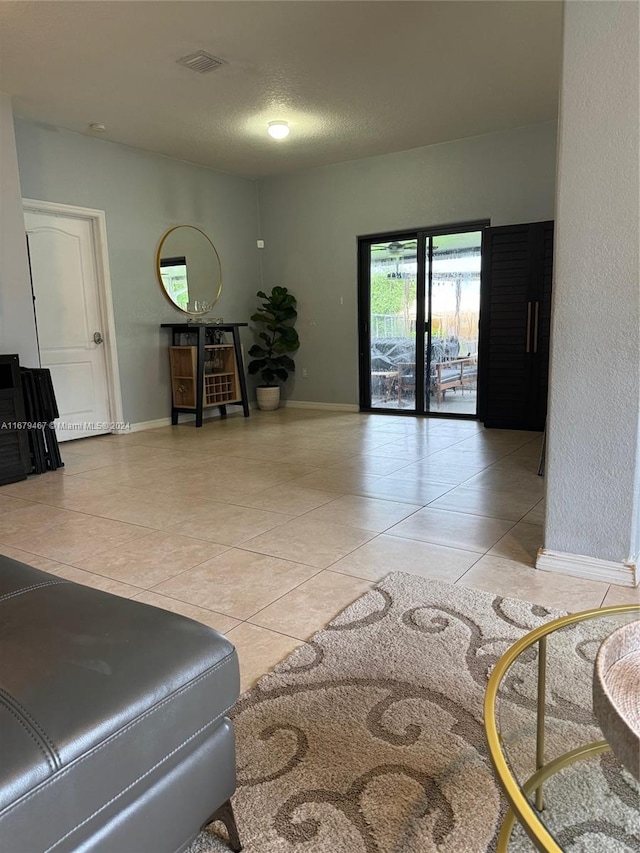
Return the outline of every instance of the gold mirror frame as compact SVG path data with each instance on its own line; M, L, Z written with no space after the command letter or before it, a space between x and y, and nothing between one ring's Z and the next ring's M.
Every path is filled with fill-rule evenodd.
M183 224L172 227L167 230L161 237L156 254L156 275L162 291L169 303L177 310L190 316L201 316L209 312L214 306L220 297L223 285L221 260L214 244L205 232L195 226ZM170 235L176 231L183 228L188 228L197 232L203 236L213 251L217 268L219 281L219 285L212 301L207 303L207 307L201 310L188 310L177 304L168 292L162 277L161 267L162 255L162 249Z

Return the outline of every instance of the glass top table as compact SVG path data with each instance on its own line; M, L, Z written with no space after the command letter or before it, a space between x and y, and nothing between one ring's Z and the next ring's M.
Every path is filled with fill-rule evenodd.
M509 805L498 840L497 853L526 853L537 850L549 853L599 851L623 853L640 850L640 785L613 755L594 714L592 704L594 660L601 643L618 627L640 618L640 605L625 605L575 613L542 625L521 638L500 658L489 679L485 699L485 730L491 759Z

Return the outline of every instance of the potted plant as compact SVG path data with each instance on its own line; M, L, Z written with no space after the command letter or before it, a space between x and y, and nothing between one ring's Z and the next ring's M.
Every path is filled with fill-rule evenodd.
M277 381L286 382L289 374L295 370L293 359L288 355L299 348L299 337L293 326L297 315L295 297L284 287L275 286L269 295L262 291L257 291L257 296L264 300L261 307L250 317L253 322L263 327L258 336L262 343L253 345L248 352L252 359L247 366L249 374L260 374L263 383L256 388L258 405L261 410L276 410L280 403L280 386Z

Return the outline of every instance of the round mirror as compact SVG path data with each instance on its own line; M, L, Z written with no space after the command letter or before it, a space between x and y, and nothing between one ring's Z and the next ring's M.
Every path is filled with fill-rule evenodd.
M212 309L220 295L222 287L222 275L220 259L213 244L204 232L194 226L182 225L170 229L163 235L158 248L156 260L156 269L159 282L169 300L176 308L190 315L202 315Z

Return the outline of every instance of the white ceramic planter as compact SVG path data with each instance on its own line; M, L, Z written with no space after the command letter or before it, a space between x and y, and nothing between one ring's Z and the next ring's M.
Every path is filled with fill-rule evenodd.
M256 386L257 401L259 409L265 411L272 411L279 408L280 400L280 386Z

